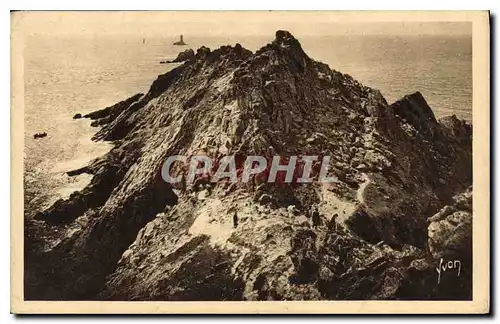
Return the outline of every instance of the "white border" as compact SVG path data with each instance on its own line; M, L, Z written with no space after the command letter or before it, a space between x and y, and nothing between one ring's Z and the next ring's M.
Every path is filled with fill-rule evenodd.
M499 13L500 2L495 0L489 1L478 0L472 1L449 1L423 0L409 2L384 0L370 1L359 1L353 0L334 3L317 0L309 0L305 2L295 3L284 1L278 4L263 0L256 0L249 3L212 0L208 1L193 0L188 2L168 3L160 3L159 1L145 0L138 1L124 0L112 3L106 3L94 0L68 2L60 0L32 1L17 0L19 1L3 1L0 5L4 10L0 11L0 26L3 31L1 56L6 67L5 71L10 71L10 36L9 9L52 10L98 9L103 10L147 10L205 9L241 9L260 10L271 9L276 10L280 9L307 10L317 9L342 10L411 10L415 9L422 10L477 10L492 9L493 13ZM0 205L4 210L4 223L2 237L3 241L1 246L2 258L9 260L10 235L8 222L10 211L10 159L2 159L1 172L2 188ZM10 151L10 95L10 76L7 72L1 75L4 106L7 112L0 120L1 130L0 142L3 148ZM1 297L4 320L13 321L12 315L7 317L10 299L9 284L5 284ZM9 262L4 262L2 266L2 276L6 283L10 274L8 267ZM497 83L491 93L500 93ZM494 122L499 123L500 115L496 114ZM493 199L498 200L500 196L498 191ZM493 232L497 231L499 222L497 221ZM497 140L493 149L498 149L499 144ZM494 39L498 41L498 36L494 33ZM494 59L499 59L496 52ZM54 319L46 318L46 320L52 321ZM93 319L98 322L103 319ZM434 319L424 319L429 322ZM142 317L136 320L143 321ZM272 321L279 320L273 317Z

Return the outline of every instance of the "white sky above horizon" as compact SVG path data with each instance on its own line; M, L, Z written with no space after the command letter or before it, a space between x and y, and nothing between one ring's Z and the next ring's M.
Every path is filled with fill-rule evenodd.
M465 21L439 21L439 16L423 16L393 13L388 16L375 16L360 12L347 14L335 12L244 12L192 12L182 11L172 12L150 11L135 12L129 11L55 11L40 11L38 12L18 12L13 14L13 27L21 25L26 34L51 35L113 35L176 36L180 34L195 36L205 35L209 36L232 35L274 35L275 30L284 29L299 35L468 35L472 35L472 23Z

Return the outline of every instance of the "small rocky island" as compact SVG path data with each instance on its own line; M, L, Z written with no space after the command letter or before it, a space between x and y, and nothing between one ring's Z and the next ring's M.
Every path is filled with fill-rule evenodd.
M36 215L37 220L55 226L78 223L80 227L49 251L40 252L26 263L25 294L27 300L351 300L395 299L443 300L472 298L472 126L454 116L437 119L421 93L414 92L389 105L380 92L309 57L296 39L288 31L277 31L273 41L253 53L238 44L212 50L201 46L190 59L155 80L146 94L138 94L115 105L84 116L100 127L93 140L113 142L114 149L71 175L86 173L94 175L88 186ZM267 182L235 183L217 183L210 193L175 189L158 176L163 161L171 155L193 155L201 149L211 156L222 154L265 155L270 151L277 155L298 155L310 152L332 156L330 169L340 182L275 185ZM312 228L309 210L319 208L320 225ZM437 270L453 259L453 266L460 265L460 272ZM233 226L235 211L238 215L238 226Z

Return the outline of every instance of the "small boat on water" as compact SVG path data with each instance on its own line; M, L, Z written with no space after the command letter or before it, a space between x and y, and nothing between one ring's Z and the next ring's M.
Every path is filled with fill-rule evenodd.
M180 40L176 42L173 43L173 45L187 45L183 40L183 35L180 35Z
M42 138L47 136L47 133L45 132L41 133L36 133L33 135L34 139Z

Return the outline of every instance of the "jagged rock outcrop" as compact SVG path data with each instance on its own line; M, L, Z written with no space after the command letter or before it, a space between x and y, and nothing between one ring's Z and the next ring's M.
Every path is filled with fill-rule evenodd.
M62 221L85 220L86 225L45 255L48 268L37 277L46 284L26 293L28 299L190 300L409 299L413 298L432 299L447 296L437 283L434 254L426 251L429 236L427 217L453 201L452 197L472 184L472 126L453 117L437 120L421 94L416 92L389 106L379 91L366 87L352 78L308 57L297 40L287 31L277 31L275 40L253 53L239 45L222 47L213 51L205 47L198 49L194 58L158 77L146 94L131 98L92 116L106 121L93 139L113 141L115 146L109 153L78 172L87 172L95 175L89 186L66 201L59 202L39 215L39 219ZM195 155L201 150L213 158L233 154L239 159L249 155L273 156L308 155L331 156L330 171L339 178L339 183L269 184L257 176L249 183L218 182L210 193L178 190L165 183L159 175L162 164L170 155ZM313 229L309 219L311 206L319 206L322 226ZM238 226L234 228L232 217L237 210ZM331 221L334 214L340 215L336 221Z
M174 60L168 60L160 61L160 64L171 63L180 63L186 61L195 59L195 54L193 50L191 49L187 49L186 51L180 52Z
M122 111L130 107L132 103L136 102L140 98L144 95L139 93L125 100L106 108L89 113L83 116L83 118L89 118L94 121L91 124L92 127L101 126L107 124L111 121L115 119L116 117L122 113Z
M428 219L430 223L429 227L428 244L430 252L435 259L443 258L450 259L463 258L472 258L472 187L465 192L454 197L454 201L452 205L448 205L443 208L437 213Z

